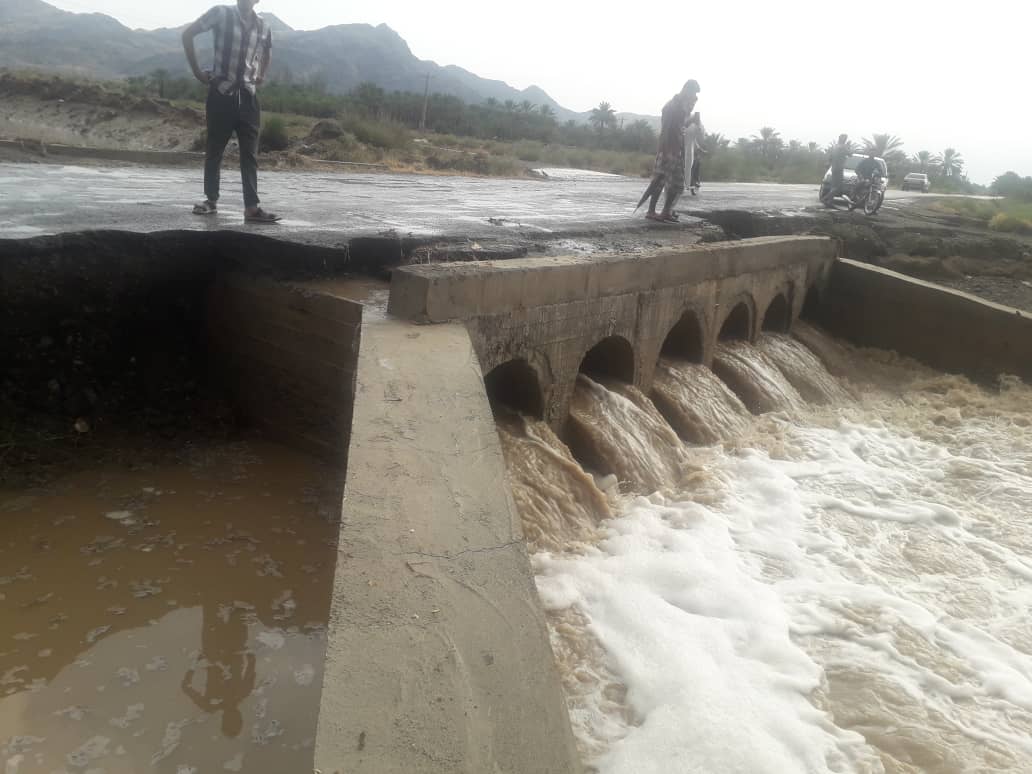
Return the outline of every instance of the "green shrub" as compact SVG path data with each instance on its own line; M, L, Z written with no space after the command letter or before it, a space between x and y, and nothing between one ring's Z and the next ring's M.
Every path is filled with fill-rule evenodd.
M1010 213L1000 212L991 219L988 226L991 230L1003 232L1028 234L1032 233L1032 221Z
M540 161L542 157L542 148L541 144L530 141L522 141L515 144L512 150L519 159L529 162L535 163Z
M410 134L404 126L395 122L370 120L354 114L349 114L340 118L340 123L343 128L348 131L359 141L365 144L388 150L394 150L402 148L410 143Z
M518 176L522 171L522 167L517 160L511 157L501 157L484 153L470 154L464 154L429 155L425 161L426 165L432 169L443 171L453 171L469 173L479 175L502 176Z
M289 137L285 121L280 116L271 116L265 120L260 137L260 151L262 152L286 150L289 145Z

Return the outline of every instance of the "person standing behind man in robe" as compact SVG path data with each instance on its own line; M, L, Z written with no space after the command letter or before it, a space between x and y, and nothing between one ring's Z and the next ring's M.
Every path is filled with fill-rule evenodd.
M690 117L684 130L685 180L685 187L693 196L697 195L700 184L700 167L699 158L702 153L702 143L705 133L700 114L696 112Z

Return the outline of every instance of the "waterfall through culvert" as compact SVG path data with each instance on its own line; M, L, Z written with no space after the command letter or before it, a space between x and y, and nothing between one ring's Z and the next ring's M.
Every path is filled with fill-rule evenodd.
M597 524L611 516L609 503L594 481L573 458L569 450L546 423L514 414L503 414L498 417L497 422L513 495L523 523L525 536L534 550L561 550L566 546L595 539Z
M576 456L600 472L616 476L625 490L641 492L655 491L676 482L680 478L684 457L684 450L680 440L649 400L636 388L617 382L599 383L581 373L577 379L568 422L569 443Z
M799 393L786 378L777 365L767 354L753 345L743 341L733 340L719 343L714 357L713 371L720 377L754 414L761 414L773 411L787 411L801 408L805 403Z
M588 770L610 774L693 771L739 774L1032 772L1032 632L1026 609L1032 601L1032 388L1012 378L989 390L959 377L942 375L890 353L855 349L800 323L798 336L766 334L756 343L721 343L712 368L664 357L657 367L651 398L624 384L580 376L564 433L568 447L539 421L499 420L514 493L523 520L575 731Z
M664 358L659 361L654 379L652 398L666 419L685 442L700 445L706 445L730 440L742 434L750 420L750 412L738 397L705 365Z

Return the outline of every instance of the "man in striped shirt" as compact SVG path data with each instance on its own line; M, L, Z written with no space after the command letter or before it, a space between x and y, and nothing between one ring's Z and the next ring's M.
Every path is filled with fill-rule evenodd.
M245 221L256 223L275 223L279 217L261 209L257 190L257 156L261 117L257 88L263 81L270 63L272 42L271 30L255 12L254 7L259 0L237 0L236 6L214 6L183 32L183 44L187 59L195 77L209 88L206 105L207 140L204 180L205 201L193 207L196 215L215 215L219 197L221 164L227 143L235 131L238 140L245 209ZM202 70L198 64L194 41L197 36L208 31L213 31L214 55L212 70Z

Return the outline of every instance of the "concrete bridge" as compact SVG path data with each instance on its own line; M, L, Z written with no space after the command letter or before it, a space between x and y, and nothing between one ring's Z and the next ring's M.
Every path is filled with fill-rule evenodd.
M261 242L256 236L168 235L92 235L0 244L0 397L24 410L22 416L76 415L92 402L101 420L136 407L206 405L196 397L223 396L264 433L335 462L344 490L314 765L325 774L504 774L577 772L577 754L518 516L512 503L489 396L546 419L557 429L564 423L578 372L604 374L649 390L658 359L666 352L709 364L720 338L755 339L763 329L787 331L802 313L854 343L897 350L939 368L990 380L1004 372L1032 379L1032 320L1016 311L863 264L837 259L837 244L821 237L767 238L689 247L647 256L540 258L458 264L414 265L394 269L385 316L382 284L341 280L362 266L355 252ZM61 405L48 381L61 376Z
M581 371L623 380L649 392L659 356L671 353L709 366L718 341L727 337L754 341L762 330L786 331L801 313L808 293L826 284L838 248L832 240L819 237L772 237L699 247L646 257L532 258L495 262L410 266L394 271L389 306L392 315L422 323L463 322L469 332L491 397L560 427L566 418L577 375Z

